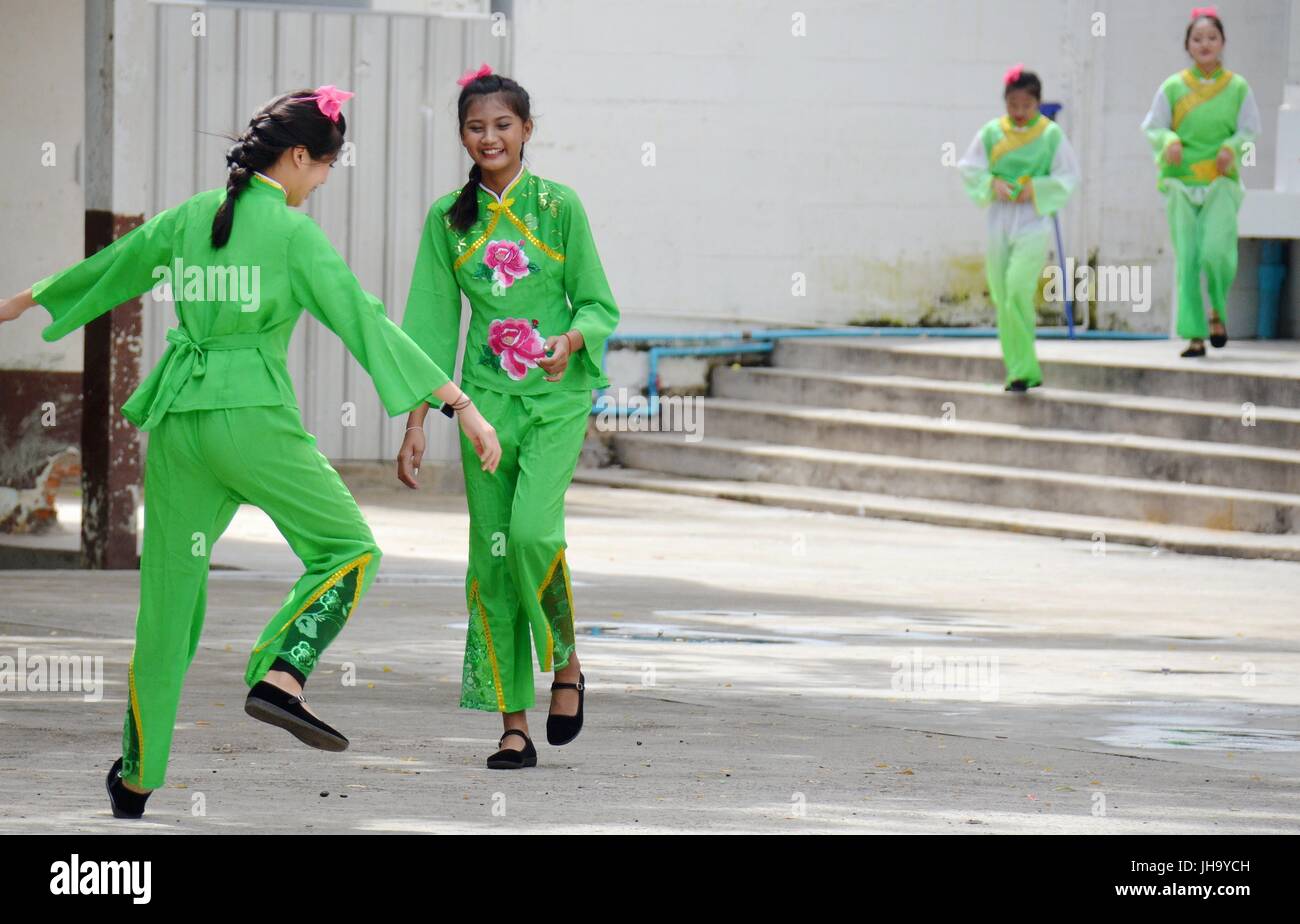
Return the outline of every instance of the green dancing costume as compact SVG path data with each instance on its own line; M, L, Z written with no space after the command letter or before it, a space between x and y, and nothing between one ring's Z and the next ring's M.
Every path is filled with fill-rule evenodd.
M1067 138L1057 124L1040 113L1022 127L1005 116L984 124L959 162L967 192L975 202L990 207L986 272L990 296L995 306L998 332L1006 371L1005 384L1021 380L1031 387L1043 383L1035 348L1037 284L1047 258L1052 227L1050 217L1064 205L1078 184L1079 170ZM1001 202L994 197L993 180L1006 180L1015 195L1025 186L1032 186L1034 201Z
M179 325L167 332L168 345L157 366L122 407L123 417L150 434L144 472L145 521L140 596L123 739L123 778L144 789L163 785L185 672L197 649L205 612L207 576L212 548L241 504L259 506L273 520L306 569L254 646L244 679L251 688L280 657L308 676L372 582L382 555L353 498L303 426L285 361L291 334L304 308L338 336L370 375L389 415L398 415L424 403L440 404L433 394L449 377L386 316L382 303L364 291L319 227L306 215L289 208L281 185L257 173L237 200L232 234L225 248L213 250L210 239L214 215L226 190L208 190L160 214L89 258L32 286L32 296L54 318L42 336L51 342L154 286L160 266L182 270L171 281ZM228 274L258 267L256 302L242 302Z
M1156 187L1166 195L1166 210L1175 256L1178 303L1176 330L1180 338L1206 339L1208 326L1203 304L1201 276L1205 276L1211 305L1226 325L1227 294L1237 270L1237 214L1245 192L1238 170L1244 150L1261 131L1258 108L1245 78L1221 68L1207 77L1194 67L1168 77L1158 89L1142 128L1152 146L1159 173ZM1182 143L1182 158L1177 166L1166 162L1166 150L1175 140ZM1216 161L1220 150L1231 150L1234 161L1226 174L1220 174Z
M500 198L481 184L477 187L479 218L463 236L451 227L447 212L461 193L460 189L434 202L426 219L402 327L444 370L454 367L460 323L462 291L469 300L471 314L460 384L494 426L503 451L497 472L484 473L467 438L460 437L470 523L469 564L465 582L468 625L460 705L467 708L514 713L534 706L533 649L542 672L564 669L574 649L574 607L564 532L564 501L587 431L593 390L610 385L602 370L603 345L620 319L581 204L574 190L521 169ZM536 361L545 357L544 338L574 329L583 333L584 347L572 355L562 379L549 383Z

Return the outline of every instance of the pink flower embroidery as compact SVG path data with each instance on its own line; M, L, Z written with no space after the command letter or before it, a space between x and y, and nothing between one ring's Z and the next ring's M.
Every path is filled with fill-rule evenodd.
M499 355L501 368L514 380L522 380L530 369L536 367L540 359L546 357L544 341L539 332L527 319L509 318L493 320L488 327L488 344L493 353Z
M493 270L494 279L507 288L515 281L530 274L529 260L523 249L524 242L521 240L517 243L505 240L495 241L488 241L484 256L484 263Z

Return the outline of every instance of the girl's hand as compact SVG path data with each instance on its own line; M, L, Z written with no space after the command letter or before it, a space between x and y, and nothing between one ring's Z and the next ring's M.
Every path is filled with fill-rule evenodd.
M544 380L553 382L561 380L567 368L568 359L571 354L572 344L569 334L550 336L545 340L545 349L550 355L546 358L538 361L538 365L547 373Z
M1181 164L1182 158L1182 146L1180 141L1175 140L1166 147L1164 155L1165 161L1170 165L1177 165Z
M995 197L999 201L1008 202L1013 201L1012 191L1010 185L1004 180L1000 178L994 178L992 186Z
M406 431L397 459L397 476L400 481L412 489L416 489L418 485L415 477L418 473L421 460L426 448L426 438L423 427L413 427Z
M464 433L471 443L482 463L482 469L490 473L495 472L500 462L502 451L495 429L482 416L475 405L472 404L456 411L456 416Z
M1216 166L1219 174L1226 176L1233 167L1235 163L1235 155L1232 149L1224 147L1220 150L1216 159Z
M17 319L29 308L34 306L31 296L31 290L29 289L8 299L0 300L0 323Z
M1024 202L1030 204L1035 204L1036 198L1032 180L1027 180L1021 188L1018 196L1017 201Z

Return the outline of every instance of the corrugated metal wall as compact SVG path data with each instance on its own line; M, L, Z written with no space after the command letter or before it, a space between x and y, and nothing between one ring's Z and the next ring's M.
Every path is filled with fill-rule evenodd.
M224 154L230 142L208 133L238 132L261 103L288 89L333 84L358 94L346 107L349 140L355 143L356 166L336 166L326 186L312 196L306 210L318 221L367 289L382 299L395 321L401 319L423 220L430 202L464 182L469 162L456 136L456 77L485 60L500 70L509 58L508 38L492 38L484 15L412 16L364 12L300 11L256 5L205 6L206 36L191 35L194 6L156 5L156 74L153 213L225 182ZM317 436L320 451L335 460L386 460L394 458L405 424L387 417L366 373L332 333L305 312L290 344L289 364L307 429ZM172 306L146 297L144 370L153 366L165 346L164 331L176 322ZM459 458L453 427L430 427L429 460ZM354 420L344 419L349 402L355 406Z

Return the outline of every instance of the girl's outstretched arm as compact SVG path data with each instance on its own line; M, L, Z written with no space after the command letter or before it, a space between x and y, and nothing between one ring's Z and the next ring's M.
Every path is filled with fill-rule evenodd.
M32 292L30 288L26 290L0 302L0 322L15 320L36 303L32 298Z
M337 335L370 376L388 413L393 416L430 404L459 400L463 393L411 338L389 319L380 300L365 291L318 225L305 219L289 243L290 272L294 296L318 320ZM487 471L496 471L501 452L496 432L472 404L460 411L461 425Z
M46 309L54 321L42 331L43 340L55 341L119 305L144 293L160 281L172 258L174 235L178 209L165 210L89 257L34 284L30 291L32 300Z
M371 378L388 413L393 416L409 411L424 402L441 405L435 391L449 383L449 376L418 347L387 315L379 299L364 291L353 273L316 223L308 219L303 221L289 242L289 265L294 296L300 304L340 338Z

